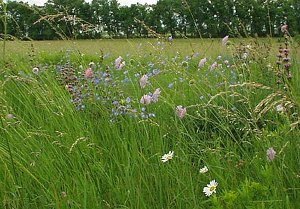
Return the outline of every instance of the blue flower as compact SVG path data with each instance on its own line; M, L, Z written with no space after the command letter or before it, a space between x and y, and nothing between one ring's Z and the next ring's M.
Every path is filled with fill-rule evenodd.
M174 87L174 83L170 83L168 86L169 88L173 88Z

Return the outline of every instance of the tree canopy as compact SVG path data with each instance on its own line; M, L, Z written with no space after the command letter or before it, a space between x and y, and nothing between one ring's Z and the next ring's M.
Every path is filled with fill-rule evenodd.
M183 37L223 37L228 34L232 36L240 37L249 36L275 36L279 35L281 25L288 24L292 35L300 33L300 0L188 0L160 0L155 4L151 5L133 4L130 6L121 6L117 0L94 0L90 3L87 3L83 0L48 0L44 6L29 5L28 3L11 1L2 4L0 10L0 16L2 21L0 23L0 33L4 35L4 16L6 16L7 22L7 33L13 37L24 39L44 40L49 39L72 39L79 38L83 39L104 38L130 38L162 36ZM6 10L2 9L6 6Z

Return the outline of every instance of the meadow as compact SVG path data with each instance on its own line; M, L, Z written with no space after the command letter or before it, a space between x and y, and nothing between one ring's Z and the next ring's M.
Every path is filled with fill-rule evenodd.
M299 159L300 155L299 110L300 100L299 69L300 63L299 44L285 32L281 38L263 39L203 39L161 39L46 41L10 41L0 44L1 50L0 73L0 114L1 118L0 139L0 208L40 208L81 208L92 209L96 208L161 209L176 208L180 209L223 208L300 208L300 179Z

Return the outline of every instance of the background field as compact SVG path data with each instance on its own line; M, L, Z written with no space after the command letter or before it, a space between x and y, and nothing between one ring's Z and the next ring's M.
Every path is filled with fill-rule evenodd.
M172 56L178 52L182 54L189 55L197 52L201 54L201 56L208 56L212 57L217 56L226 52L226 48L222 47L221 43L221 39L175 39L171 44L162 39L110 39L88 40L74 40L64 41L60 40L56 41L10 41L6 42L8 54L12 55L16 54L23 55L29 52L32 44L36 54L45 53L47 54L69 50L73 51L78 50L83 54L95 56L100 53L101 50L106 53L112 54L113 56L126 55L126 54L137 55L144 53L157 52L158 48L158 42L164 43L164 54ZM249 38L242 39L234 38L229 41L236 44L243 43L250 43L256 41L260 43L272 43L272 53L276 52L279 45L283 39L281 38L267 38L253 39ZM293 56L299 56L297 52ZM0 46L4 45L1 41Z

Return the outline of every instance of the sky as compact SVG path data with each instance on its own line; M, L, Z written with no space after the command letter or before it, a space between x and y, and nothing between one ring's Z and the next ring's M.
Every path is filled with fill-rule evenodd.
M134 4L138 2L142 4L148 3L149 4L153 4L157 2L157 0L118 0L118 2L122 5L126 5L131 6L129 5ZM33 4L40 5L40 6L44 5L45 2L47 2L47 0L22 0L23 2L27 2L31 4ZM84 1L91 2L91 0L90 0L86 0Z

